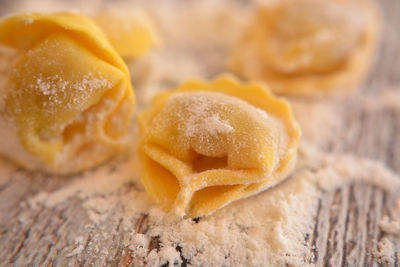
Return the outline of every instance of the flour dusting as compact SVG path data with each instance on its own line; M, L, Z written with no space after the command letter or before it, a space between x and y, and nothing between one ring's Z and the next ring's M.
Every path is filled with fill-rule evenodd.
M379 163L369 160L360 159L350 155L339 155L327 154L306 142L301 144L299 163L292 177L274 188L247 199L237 201L207 217L200 218L197 223L190 219L183 219L164 212L153 204L141 186L139 181L136 157L132 156L123 158L112 164L116 169L110 174L110 166L104 165L72 181L66 186L54 192L40 193L28 201L33 210L40 206L55 207L73 197L77 197L83 201L82 205L89 217L86 228L90 228L96 225L100 226L113 218L123 218L122 227L128 231L130 239L126 243L135 256L135 261L142 260L152 266L158 266L170 262L182 263L181 255L175 248L180 247L184 258L191 259L191 265L210 265L221 266L242 264L254 266L291 264L298 265L312 265L313 252L306 238L312 231L318 203L323 191L331 191L340 186L360 180L367 183L371 183L389 192L395 193L400 187L400 178ZM152 227L144 234L133 231L137 225L137 219L143 214L148 214L146 223ZM159 250L149 250L150 239L157 237L161 245ZM70 254L78 254L81 248L78 238L77 246ZM125 189L128 183L134 183L136 187L132 190Z
M19 214L18 223L24 227L30 226L30 239L38 233L37 228L47 228L39 222L51 222L45 215L61 221L57 231L40 235L41 243L29 244L29 237L24 245L45 248L49 259L53 258L83 264L86 259L94 259L97 266L128 263L137 266L183 266L314 266L317 252L309 237L313 234L319 202L326 193L356 182L371 184L385 191L388 198L399 198L400 177L381 163L353 155L327 152L327 142L333 140L343 122L343 110L340 101L322 100L289 99L293 106L294 113L303 130L303 138L300 145L296 169L287 180L271 189L246 199L239 200L206 217L191 219L183 219L164 212L153 203L141 184L135 144L137 138L134 129L129 137L132 145L128 152L97 168L66 178L24 171L0 157L0 188L4 188L13 181L19 181L17 185L27 191L25 184L34 185L37 181L61 186L48 189L38 189L17 205L23 212ZM229 50L229 46L236 37L249 13L248 8L236 3L232 8L226 9L226 1L192 1L182 4L176 10L164 3L148 1L151 13L160 27L166 48L129 64L137 97L138 109L142 109L156 92L173 88L188 78L209 78L224 70L226 56ZM396 200L398 205L378 223L384 237L376 241L375 259L379 263L393 263L396 257L396 239L399 235L400 200ZM212 133L230 133L233 127L223 118L214 114L206 120L191 120L185 132L190 136L200 129ZM380 96L362 97L360 101L367 111L373 111L384 107L399 111L398 93L393 91ZM14 11L63 11L71 9L70 2L64 1L55 5L53 1L44 0L37 2L23 0L14 5ZM48 82L60 88L67 85L55 77L50 81L37 76L37 87L46 95L52 95ZM91 0L78 8L83 12L91 12L105 8L99 0ZM97 81L87 76L88 87L107 86L101 79ZM33 257L20 257L14 263L25 266L34 261ZM0 94L6 71L0 61ZM103 259L121 257L121 262L108 262ZM56 256L52 249L61 243ZM11 235L19 234L10 226ZM190 23L182 23L193 17ZM0 223L3 218L4 214L0 214ZM174 17L170 14L181 14ZM192 30L195 25L198 31ZM36 224L30 224L36 219Z

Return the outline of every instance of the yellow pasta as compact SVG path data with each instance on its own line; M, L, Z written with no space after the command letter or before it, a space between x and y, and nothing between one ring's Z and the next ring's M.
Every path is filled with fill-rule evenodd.
M125 59L134 59L147 53L151 48L159 45L160 41L154 26L149 17L144 12L128 13L122 11L118 12L113 12L104 12L94 16L94 19L104 32L116 51Z
M2 134L0 149L0 153L18 162L27 168L43 170L56 173L71 173L83 170L103 162L123 147L122 139L128 129L133 111L134 97L127 68L123 61L110 44L100 29L89 19L81 15L69 13L59 13L55 14L26 14L7 17L0 21L0 44L3 48L0 59L8 64L7 71L1 73L0 104L0 126Z
M149 108L141 113L138 118L140 137L138 149L142 167L142 181L148 193L162 208L172 211L178 215L194 217L209 214L235 200L252 195L273 186L289 175L295 163L300 130L293 117L288 103L275 97L261 85L255 84L243 85L231 77L221 77L209 83L200 81L191 81L183 84L176 90L157 94Z
M254 16L252 23L246 30L233 51L230 67L233 71L247 78L267 81L273 91L280 94L314 94L319 95L341 90L346 92L355 87L363 78L369 66L376 42L378 23L376 12L368 0L349 0L343 1L329 0L325 1L313 0L286 0L259 7Z

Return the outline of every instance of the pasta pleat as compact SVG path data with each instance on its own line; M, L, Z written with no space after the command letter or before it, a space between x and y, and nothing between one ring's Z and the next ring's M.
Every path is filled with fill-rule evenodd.
M127 67L121 58L115 51L100 29L90 19L78 14L65 13L55 14L28 14L11 16L0 21L0 44L13 50L16 59L9 67L10 71L3 77L6 81L0 92L4 101L0 108L4 110L0 119L7 125L3 131L7 130L14 139L1 138L10 144L2 145L1 153L28 168L45 170L56 173L71 173L83 170L103 162L123 147L123 138L129 126L133 111L134 96Z
M294 166L300 130L293 117L288 103L275 97L261 85L255 84L243 85L230 77L221 77L212 82L188 81L175 90L158 94L149 108L141 113L138 118L140 133L139 150L142 166L142 181L148 193L162 207L179 215L194 217L209 214L235 200L246 197L266 189L278 183L288 175Z

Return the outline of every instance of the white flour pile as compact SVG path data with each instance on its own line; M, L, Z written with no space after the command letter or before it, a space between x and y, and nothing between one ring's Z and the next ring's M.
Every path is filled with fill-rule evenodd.
M314 244L308 238L313 232L318 203L324 192L332 192L338 187L359 181L375 185L394 195L400 187L400 178L378 162L341 154L330 154L323 152L327 140L332 140L340 126L342 117L341 102L334 100L315 100L291 99L296 116L303 129L303 133L296 170L289 179L272 189L249 198L235 202L209 216L197 220L181 219L160 210L151 200L140 184L139 169L134 144L127 153L104 165L69 179L60 189L50 192L43 191L20 205L28 212L44 207L57 209L74 205L77 198L88 218L72 214L69 219L80 224L75 231L64 237L71 246L65 247L62 256L71 260L86 251L94 258L106 258L109 252L106 246L113 237L111 231L119 221L124 232L122 244L127 250L123 252L135 266L159 266L168 263L171 267L184 263L196 266L259 266L286 265L305 266L314 264ZM206 1L196 5L194 0L179 7L180 16L174 17L174 9L157 1L160 7L149 6L164 34L164 49L151 54L130 65L137 96L138 109L143 108L155 92L173 87L190 77L209 78L225 69L227 46L236 36L248 11L239 17L237 5L227 11L214 1ZM400 200L389 216L382 219L379 227L388 235L379 242L376 255L379 260L393 260L393 238L400 237ZM48 1L42 3L23 1L13 6L19 11L50 11L64 9L70 6L56 6ZM380 99L371 96L360 100L369 108L389 107L399 111L400 104L392 100L399 95L386 95ZM15 166L0 157L0 185L5 184L15 170ZM93 9L102 8L99 0L89 2ZM22 225L27 225L30 219L21 215L19 219ZM136 129L132 129L132 145L136 139ZM185 19L197 18L192 24L185 24ZM90 243L85 239L90 231ZM22 173L27 180L30 173ZM158 240L159 246L154 246L154 240ZM193 27L200 27L194 34ZM144 222L141 227L138 221ZM66 5L67 1L59 2Z
M312 231L319 199L322 194L322 190L331 191L340 186L359 180L375 185L393 193L400 188L400 178L378 163L345 155L329 155L320 152L309 143L302 143L300 150L299 161L295 174L287 181L273 189L247 199L235 202L211 215L201 219L196 223L190 219L183 220L163 212L153 204L140 185L135 191L125 191L124 188L129 181L139 185L137 162L134 156L128 157L116 163L117 170L110 174L108 166L104 166L83 175L57 191L49 193L43 192L28 201L32 209L42 206L55 207L75 196L83 200L82 204L91 221L83 227L88 229L105 224L108 220L123 218L123 227L131 233L125 243L133 252L133 261L146 262L151 266L157 266L167 263L182 263L182 259L176 249L177 245L182 247L182 255L195 266L235 266L242 264L249 266L272 265L290 263L296 265L304 265L313 259L312 249L306 238ZM136 220L143 214L148 214L149 231L144 234L135 232ZM161 244L160 250L148 251L150 239L157 235ZM396 222L389 223L382 221L384 231L394 231L397 236L399 232ZM75 236L76 247L69 256L74 256L82 250L82 236ZM111 238L104 232L104 236L92 242L101 242L101 238Z

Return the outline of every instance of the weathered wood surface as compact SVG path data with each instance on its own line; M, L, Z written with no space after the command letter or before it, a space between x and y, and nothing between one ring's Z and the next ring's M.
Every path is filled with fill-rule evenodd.
M54 208L41 207L32 211L22 203L42 191L51 192L64 186L70 178L49 179L41 174L32 173L28 179L24 170L16 169L12 173L12 177L0 177L0 266L102 266L132 266L131 252L125 245L128 237L127 230L120 227L123 218L113 218L98 226L86 230L81 226L90 220L86 212L82 207L80 199L73 197ZM319 203L313 234L307 239L314 254L313 262L320 266L372 266L378 264L374 255L377 241L385 235L378 227L378 223L384 215L388 215L392 204L386 193L377 187L361 183L355 183L332 192L325 192ZM341 127L333 140L327 140L325 150L351 153L359 156L378 159L386 164L396 172L400 173L400 111L386 106L368 110L355 99L343 100ZM384 0L380 2L385 23L377 61L363 89L364 93L374 95L378 98L388 90L400 90L400 0ZM84 238L82 250L75 256L68 256L77 246L67 237L72 233L80 232ZM147 215L143 214L137 220L135 229L130 230L142 233L148 230ZM395 258L390 262L383 262L383 266L400 266L400 243L394 248ZM156 237L150 243L150 250L159 248L159 241ZM108 232L108 238L97 238L103 232ZM182 266L186 266L190 260L183 258ZM127 185L127 190L135 190L134 185ZM0 8L6 7L5 2L0 2ZM102 250L108 250L105 254L97 253Z

